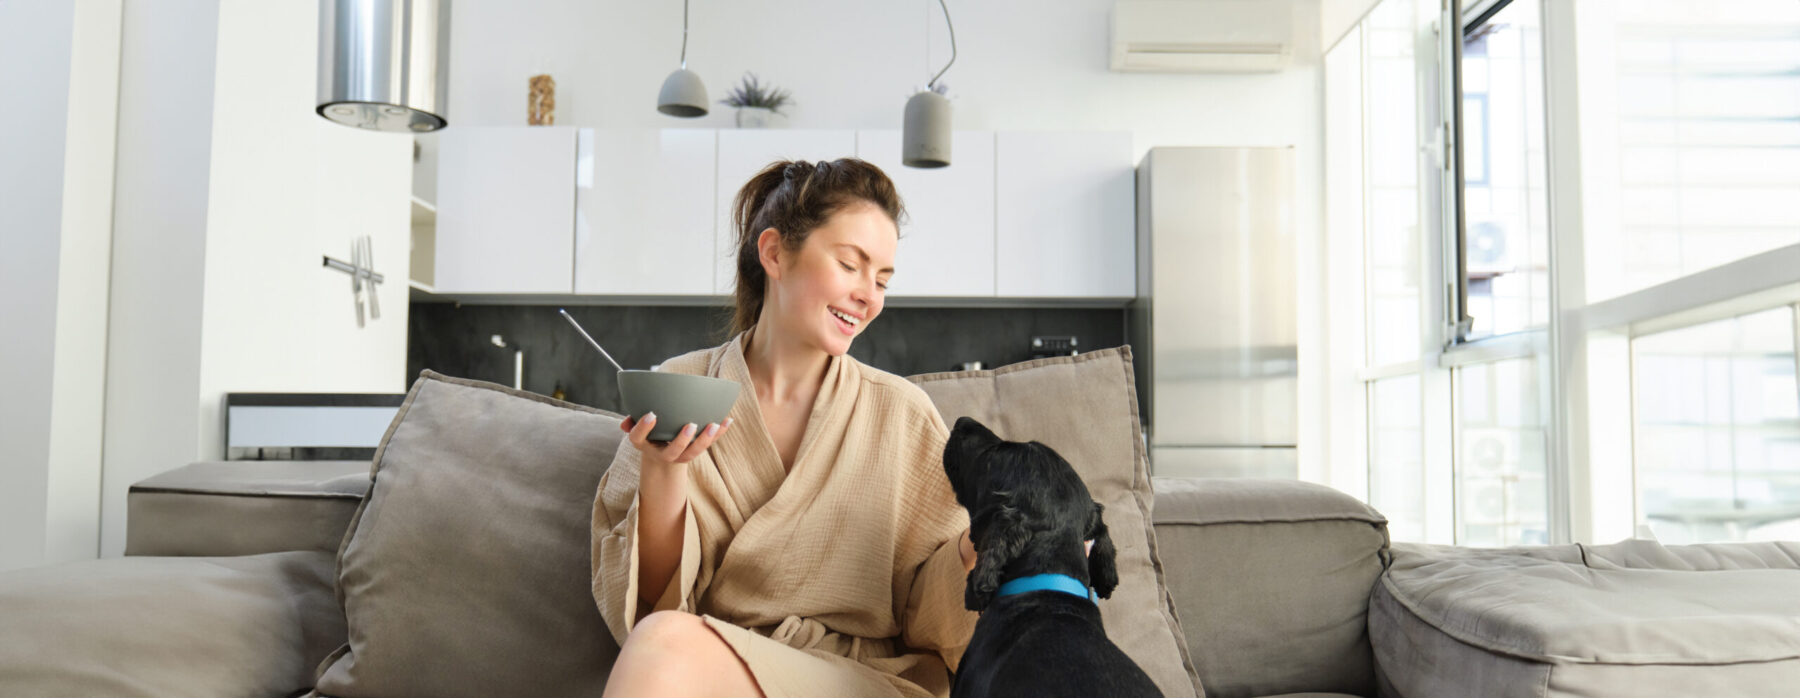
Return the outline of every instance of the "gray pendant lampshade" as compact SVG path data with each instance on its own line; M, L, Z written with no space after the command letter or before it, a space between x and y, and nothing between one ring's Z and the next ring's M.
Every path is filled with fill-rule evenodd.
M910 98L905 106L904 120L902 164L907 166L919 168L938 168L950 165L951 147L951 106L947 98L933 91L922 91Z
M707 98L703 82L697 74L684 68L680 68L670 74L663 84L659 95L657 108L659 112L677 117L701 117L707 114Z
M912 96L905 105L904 120L902 165L918 168L940 168L950 165L952 134L951 106L948 99L941 93L938 81L953 63L956 57L955 35L945 3L939 0L946 19L952 51L950 61L929 81L927 89Z
M450 16L449 0L320 0L317 113L332 121L354 127L393 132L431 132L446 126Z
M679 117L691 118L705 116L708 112L708 102L703 82L698 75L686 68L685 56L688 28L688 1L683 2L683 36L680 67L666 78L659 93L657 109L661 113Z

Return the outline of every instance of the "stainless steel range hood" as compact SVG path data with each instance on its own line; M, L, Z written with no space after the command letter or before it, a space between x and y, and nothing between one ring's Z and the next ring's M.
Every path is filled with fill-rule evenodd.
M319 60L317 114L344 125L375 130L412 133L434 131L446 126L445 109L447 102L450 15L449 0L320 0Z

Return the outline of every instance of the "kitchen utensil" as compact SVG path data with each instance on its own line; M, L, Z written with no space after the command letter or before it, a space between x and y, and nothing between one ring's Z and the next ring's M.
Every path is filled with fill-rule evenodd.
M741 391L741 385L735 381L713 377L646 370L625 370L580 325L564 308L558 310L577 331L618 369L617 376L624 411L637 419L653 411L658 417L647 439L656 442L669 442L689 423L696 425L696 433L711 423L722 423L729 414Z

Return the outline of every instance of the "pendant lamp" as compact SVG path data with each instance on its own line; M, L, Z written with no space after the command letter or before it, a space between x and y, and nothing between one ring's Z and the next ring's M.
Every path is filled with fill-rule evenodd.
M951 106L948 99L939 93L938 80L954 61L956 56L954 32L944 0L940 0L940 6L943 7L952 47L952 57L945 67L936 74L928 84L927 89L916 94L909 99L905 106L902 161L903 165L918 168L938 168L950 165L952 133Z
M708 113L707 98L703 82L697 74L686 69L685 56L688 28L688 1L684 0L683 9L683 38L680 67L666 78L659 93L657 109L661 113L679 117L693 118L704 116Z
M332 121L354 127L393 132L429 132L444 128L448 88L450 17L449 0L320 0L317 113Z

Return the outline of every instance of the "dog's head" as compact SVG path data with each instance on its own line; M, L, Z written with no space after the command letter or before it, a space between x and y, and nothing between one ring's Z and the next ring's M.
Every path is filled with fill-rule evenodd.
M1108 597L1117 586L1116 551L1104 522L1102 505L1095 501L1073 467L1052 449L1036 441L1016 442L1003 440L977 421L965 416L956 420L943 457L944 468L959 504L970 512L972 537L978 560L968 579L965 602L969 610L985 610L1003 580L1046 572L1066 574L1089 584L1099 597ZM1084 541L1095 541L1091 551L1083 558Z

